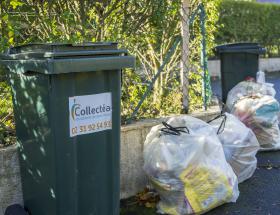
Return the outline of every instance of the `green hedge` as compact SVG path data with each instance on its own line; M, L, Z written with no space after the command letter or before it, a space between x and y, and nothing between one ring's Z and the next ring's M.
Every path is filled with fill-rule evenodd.
M32 43L53 42L76 43L87 41L118 41L120 46L128 49L131 54L137 57L136 70L125 70L122 77L122 119L125 120L130 117L134 109L145 92L152 78L159 69L164 59L180 32L181 20L180 14L181 0L122 0L90 1L68 0L46 1L22 0L0 0L0 53L10 46ZM171 114L177 114L182 112L182 93L179 76L180 72L181 46L178 46L170 61L154 85L153 90L142 105L136 118L150 118L164 116ZM189 98L190 111L201 109L203 104L201 58L201 33L199 16L196 17L191 27L190 51ZM13 120L11 96L9 88L2 77L0 72L0 145L11 142L9 138L13 130ZM206 28L207 34L207 51L210 52L214 45L214 34L218 17L217 7L220 0L211 1L207 0L192 0L190 10L192 14L201 2L204 3L207 16Z
M224 0L220 5L219 12L220 10L220 15L218 23L219 28L216 34L216 40L217 44L229 43L236 42L257 42L261 44L266 47L268 51L267 54L269 56L279 56L280 54L280 5L274 4L267 4L252 2L242 1Z

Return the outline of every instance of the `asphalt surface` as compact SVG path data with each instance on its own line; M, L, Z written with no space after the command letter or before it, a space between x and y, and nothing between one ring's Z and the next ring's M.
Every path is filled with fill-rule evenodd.
M280 152L261 152L257 154L258 162L258 166L253 176L249 179L239 185L239 189L240 193L239 197L236 203L228 203L218 207L207 213L204 214L209 215L280 215ZM152 209L137 205L134 198L130 198L121 202L121 215L156 215L156 209Z
M238 199L236 203L225 204L205 214L208 215L237 215L279 215L280 213L280 152L261 152L257 154L258 160L258 167L255 172L253 176L248 180L244 182L239 185L240 194Z
M275 152L260 152L257 154L258 162L258 167L252 177L239 185L240 194L236 203L228 203L214 209L205 215L274 215L280 215L280 151ZM137 205L134 198L129 198L131 199L121 201L121 215L156 215L156 209L152 209ZM270 73L266 78L268 83L273 83L277 93L276 96L277 100L280 101L280 73ZM221 94L220 81L215 79L212 83L212 89L215 95L221 98Z

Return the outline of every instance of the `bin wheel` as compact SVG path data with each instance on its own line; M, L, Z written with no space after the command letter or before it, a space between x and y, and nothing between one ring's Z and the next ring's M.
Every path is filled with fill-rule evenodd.
M28 214L22 206L18 204L13 204L15 205L11 205L7 207L4 215L28 215Z

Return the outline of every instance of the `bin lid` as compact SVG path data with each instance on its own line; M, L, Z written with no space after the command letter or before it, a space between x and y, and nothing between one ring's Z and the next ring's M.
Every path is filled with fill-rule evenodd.
M135 67L135 59L133 56L129 56L127 50L123 49L118 49L118 44L114 42L101 42L97 43L87 42L89 43L73 44L53 43L39 44L41 43L23 45L9 48L5 54L0 54L0 60L2 64L9 65L14 67L21 68L21 70L17 69L17 71L21 71L21 73L25 73L29 71L47 74L55 74L77 72L85 72L128 68Z
M226 44L218 46L216 46L214 50L217 55L218 55L222 53L245 53L260 54L264 54L266 51L266 49L262 47L257 43L233 43L231 44Z
M87 42L87 43L74 44L58 43L45 43L47 44L36 43L18 46L9 48L5 54L5 58L10 60L15 59L15 60L24 59L31 59L52 58L63 58L87 56L106 55L114 55L127 54L127 50L122 49L118 49L117 43L113 42L109 42L103 43L104 42L96 43Z

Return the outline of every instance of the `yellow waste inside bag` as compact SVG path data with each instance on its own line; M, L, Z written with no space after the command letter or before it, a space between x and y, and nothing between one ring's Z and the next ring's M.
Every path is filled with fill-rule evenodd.
M226 161L222 145L214 129L208 124L198 119L188 116L181 116L169 119L165 124L153 127L146 139L144 146L144 170L151 180L153 186L160 196L160 201L157 206L158 212L163 214L180 215L203 213L213 208L226 202L235 202L239 195L237 178L229 164Z
M215 169L211 169L201 166L189 166L180 176L180 178L184 184L185 195L194 213L198 214L203 213L212 209L228 201L232 198L232 187L229 182L227 177L220 171Z

